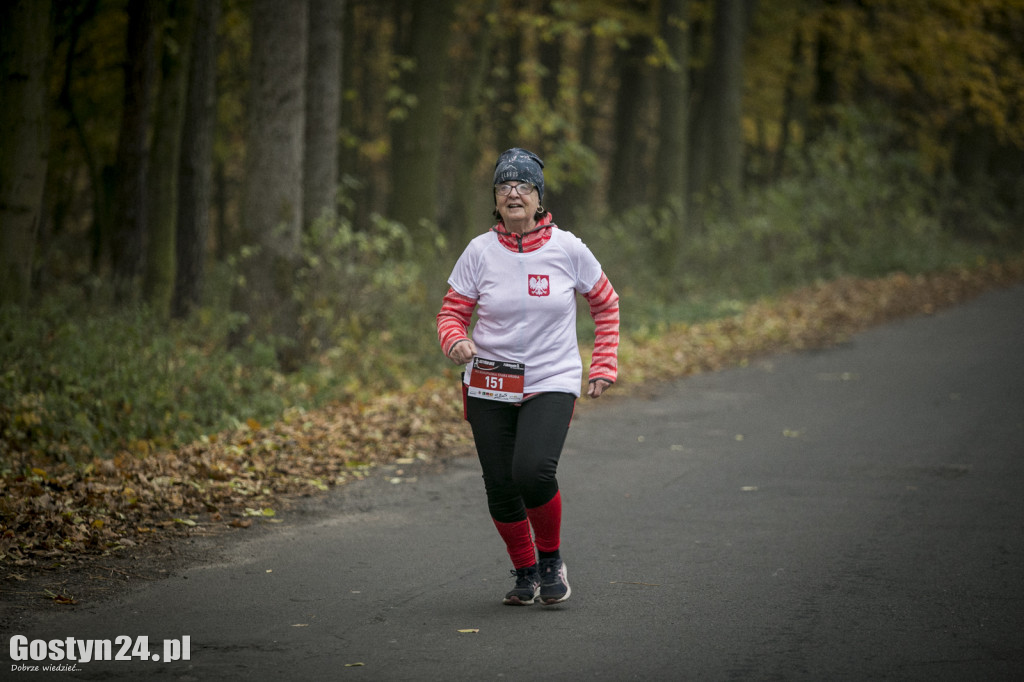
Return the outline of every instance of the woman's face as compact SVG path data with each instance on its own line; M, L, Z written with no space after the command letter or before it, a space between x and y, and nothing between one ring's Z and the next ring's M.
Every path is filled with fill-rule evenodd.
M500 184L496 195L497 209L506 225L512 222L519 222L527 219L532 220L539 206L539 194L535 186L528 183L521 183L517 181L509 181ZM500 189L502 185L513 187L507 195L502 196ZM523 194L516 188L521 185L532 189L527 193Z

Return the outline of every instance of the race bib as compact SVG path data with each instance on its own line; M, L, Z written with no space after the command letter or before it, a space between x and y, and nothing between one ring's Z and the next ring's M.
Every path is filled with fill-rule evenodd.
M523 401L525 367L524 363L499 361L475 357L470 369L467 396L504 402L517 403Z

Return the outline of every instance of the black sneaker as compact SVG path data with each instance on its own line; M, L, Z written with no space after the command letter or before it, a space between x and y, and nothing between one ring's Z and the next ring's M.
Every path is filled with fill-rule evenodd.
M571 589L567 580L567 571L564 562L559 558L540 559L540 577L541 583L539 597L542 604L549 605L565 602L571 595Z
M535 565L526 568L514 569L510 572L516 579L515 587L505 595L503 603L507 605L529 605L533 604L540 590L540 576L537 566Z

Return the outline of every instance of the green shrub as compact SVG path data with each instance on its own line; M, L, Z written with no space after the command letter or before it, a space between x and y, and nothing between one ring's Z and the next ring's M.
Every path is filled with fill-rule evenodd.
M444 291L445 276L437 272L438 255L444 247L443 241L424 246L414 255L412 237L404 225L375 216L369 230L355 231L346 219L322 219L315 222L302 241L302 265L296 277L294 294L301 307L301 337L315 360L300 373L322 400L337 400L416 382L437 371L437 364L444 361L438 351L433 322Z
M13 308L0 309L0 355L4 360L0 383L0 468L41 455L73 463L126 450L139 452L184 443L205 434L246 423L273 421L289 407L310 407L414 383L438 371L444 360L437 351L432 321L443 291L432 297L421 281L431 266L409 258L407 233L401 226L378 219L371 230L354 233L345 222L322 221L304 238L302 266L296 274L294 294L303 312L297 338L311 349L310 361L298 371L287 375L278 368L277 339L259 338L233 348L227 342L240 317L228 309L230 287L236 276L229 264L214 269L208 282L208 301L187 321L168 323L144 307L118 310L95 302L110 299L98 294L90 301L80 292L67 290L47 296L31 313Z
M251 418L260 420L278 412L293 399L281 374L254 348L231 350L207 339L198 344L194 329L164 323L144 308L117 312L93 308L84 313L79 298L52 296L29 315L10 307L0 311L0 353L5 359L0 384L0 462L45 455L70 462L112 454L120 449L141 450L183 442Z
M982 245L964 243L941 221L942 186L922 173L916 156L890 146L887 123L848 110L838 127L792 160L793 174L771 185L752 188L725 208L720 201L695 202L684 221L678 207L655 209L641 207L623 215L605 217L586 238L623 296L625 309L642 312L640 326L716 315L742 301L813 282L845 275L876 276L899 270L914 274L972 260L986 251Z

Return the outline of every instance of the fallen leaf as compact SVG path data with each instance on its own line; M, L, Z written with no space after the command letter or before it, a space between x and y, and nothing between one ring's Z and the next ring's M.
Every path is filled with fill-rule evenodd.
M461 633L479 633L479 628L471 628L467 629L459 629L458 632Z
M250 508L246 508L243 513L247 516L262 517L272 517L276 515L275 510L268 508L256 509Z
M54 603L62 605L74 605L78 603L76 599L72 596L61 593L55 593L49 589L45 589L44 592L47 598L51 599Z

